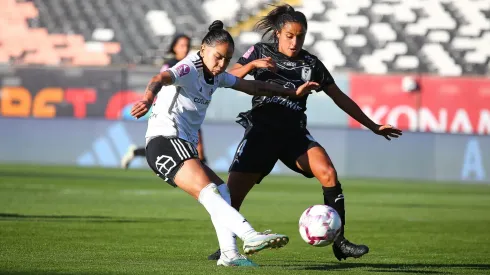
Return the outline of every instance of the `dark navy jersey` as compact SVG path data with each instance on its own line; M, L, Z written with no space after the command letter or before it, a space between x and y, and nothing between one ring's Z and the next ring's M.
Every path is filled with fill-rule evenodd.
M172 67L176 65L180 60L174 59L176 58L172 58L167 60L166 61L165 63L169 66L167 67Z
M276 43L258 43L253 46L238 60L238 64L245 65L255 60L270 57L276 63L277 69L276 73L264 68L255 69L249 72L256 80L264 81L278 84L287 88L295 89L308 81L313 81L320 84L319 90L323 90L329 85L334 83L332 76L321 61L315 56L302 49L295 58L290 58L279 52ZM252 100L252 109L248 112L240 114L241 120L237 121L246 127L250 124L265 126L270 129L279 130L283 129L288 130L292 128L306 128L306 106L307 96L300 98L293 98L277 96L268 97L266 96L254 96Z

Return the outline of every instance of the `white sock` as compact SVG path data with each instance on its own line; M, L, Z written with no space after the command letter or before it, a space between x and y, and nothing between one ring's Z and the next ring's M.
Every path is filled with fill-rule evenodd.
M232 259L239 255L238 249L236 245L236 236L225 226L219 224L216 220L216 218L211 217L217 236L220 248L222 254L225 254L226 258ZM223 184L217 186L222 198L231 206L231 199L229 191L227 185L223 183Z
M226 202L220 194L220 193L215 183L211 183L202 189L199 195L198 200L206 209L210 215L214 224L217 224L225 227L233 233L234 233L243 240L250 236L254 235L257 233L246 219L237 211Z

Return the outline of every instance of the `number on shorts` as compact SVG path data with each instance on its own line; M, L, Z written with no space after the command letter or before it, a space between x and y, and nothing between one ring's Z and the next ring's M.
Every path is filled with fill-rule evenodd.
M239 145L237 149L236 153L232 162L232 163L239 162L238 158L240 157L243 152L243 149L247 141L247 139L244 139Z
M240 144L238 148L237 147L236 157L238 158L243 152L243 148L244 148L247 141L247 139L244 139Z

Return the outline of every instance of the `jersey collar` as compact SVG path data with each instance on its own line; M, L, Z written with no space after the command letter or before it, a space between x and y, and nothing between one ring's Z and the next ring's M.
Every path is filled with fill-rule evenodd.
M201 59L203 66L201 69L203 73L203 76L207 84L212 85L214 84L214 76L206 72L206 70L204 68L205 65L201 55L199 50L197 53L197 56Z
M275 43L272 43L272 47L274 51L275 52L281 56L289 61L301 61L303 58L303 49L301 49L297 56L293 58L291 58L285 55L279 51L278 47L278 43L277 42L273 42Z

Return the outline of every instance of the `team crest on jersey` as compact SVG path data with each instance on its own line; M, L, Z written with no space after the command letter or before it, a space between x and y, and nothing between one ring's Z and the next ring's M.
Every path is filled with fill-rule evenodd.
M254 46L252 46L244 53L243 58L248 59L253 51L254 51Z
M189 73L190 71L190 67L186 64L182 64L176 68L176 70L179 76L181 77Z
M302 80L306 82L306 81L310 81L311 79L311 68L307 66L303 67L301 75Z
M286 82L283 86L286 88L290 89L294 89L296 88L296 84L295 86L292 82Z

